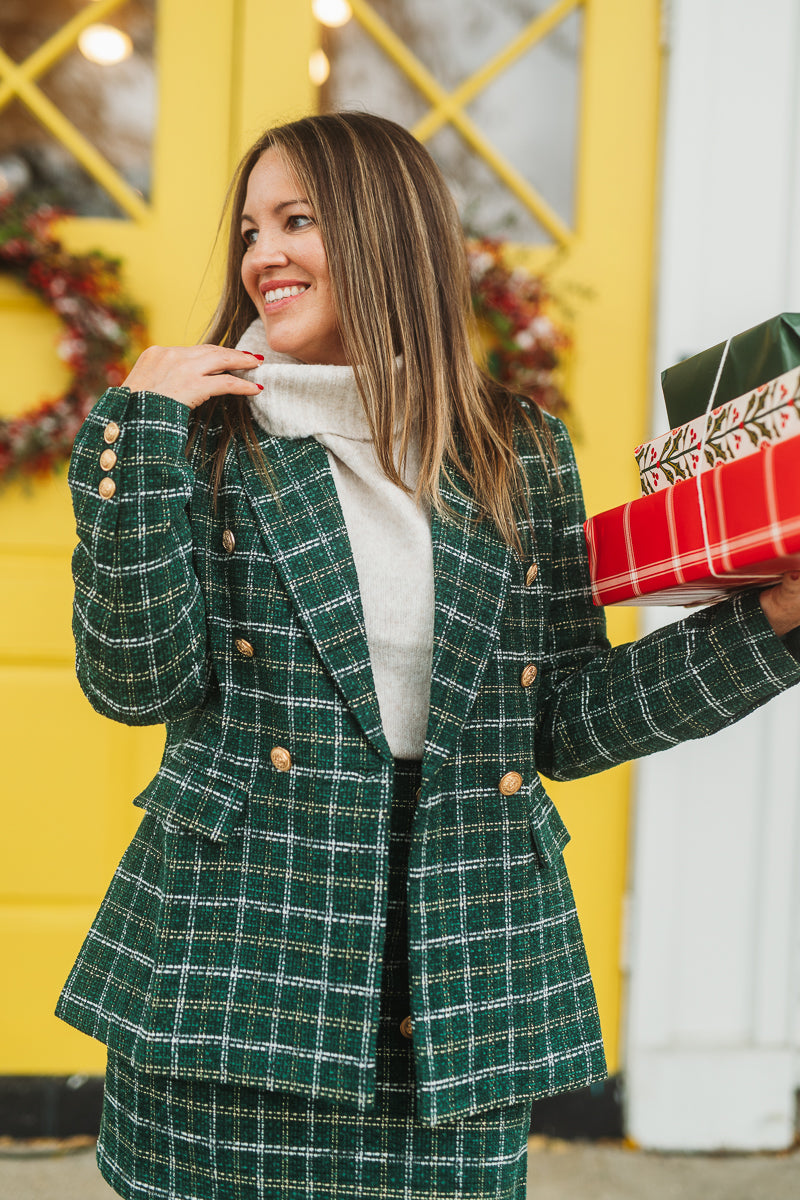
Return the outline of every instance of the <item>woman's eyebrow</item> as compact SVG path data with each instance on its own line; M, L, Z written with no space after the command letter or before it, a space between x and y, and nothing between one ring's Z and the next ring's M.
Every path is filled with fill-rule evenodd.
M273 212L278 213L288 207L299 204L309 205L309 201L304 196L277 203L273 208ZM240 222L249 221L255 225L255 219L246 213L241 213Z

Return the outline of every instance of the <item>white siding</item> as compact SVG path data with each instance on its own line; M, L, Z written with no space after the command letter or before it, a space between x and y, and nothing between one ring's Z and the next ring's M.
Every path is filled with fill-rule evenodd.
M733 728L711 739L677 748L639 764L633 848L626 1042L627 1119L629 1135L647 1147L682 1150L787 1147L795 1133L795 1095L800 1079L800 695L793 691ZM781 311L800 310L800 175L799 118L800 4L795 0L673 0L666 13L667 70L656 365L659 369ZM654 385L653 432L668 428L660 389ZM675 610L646 610L647 625L674 618Z

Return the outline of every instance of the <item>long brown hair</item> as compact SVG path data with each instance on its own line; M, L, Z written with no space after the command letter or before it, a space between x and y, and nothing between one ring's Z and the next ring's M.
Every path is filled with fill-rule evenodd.
M205 338L214 344L235 345L256 314L240 278L244 246L239 227L250 172L267 149L277 150L312 206L327 255L336 316L347 361L358 365L355 375L381 467L389 479L405 488L400 472L410 440L418 438L421 466L416 492L442 513L447 511L439 491L440 470L452 467L467 481L481 510L492 519L506 543L520 550L517 522L526 487L514 445L514 431L519 421L528 428L543 458L555 462L551 433L536 405L524 405L476 364L469 273L460 219L442 174L427 150L403 127L387 119L356 111L307 117L266 131L240 161L229 192L230 224L226 278L222 298ZM203 429L221 406L223 435L215 455L217 484L230 437L243 436L253 457L261 456L249 408L240 398L226 397L202 405L193 415ZM398 421L401 429L399 457L395 460L394 437ZM404 371L395 371L395 355L403 356Z

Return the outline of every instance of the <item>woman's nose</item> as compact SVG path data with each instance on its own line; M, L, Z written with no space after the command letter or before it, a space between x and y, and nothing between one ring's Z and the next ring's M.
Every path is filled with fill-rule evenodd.
M272 266L284 267L289 263L289 257L279 235L271 235L266 231L261 231L251 250L251 262L260 269Z

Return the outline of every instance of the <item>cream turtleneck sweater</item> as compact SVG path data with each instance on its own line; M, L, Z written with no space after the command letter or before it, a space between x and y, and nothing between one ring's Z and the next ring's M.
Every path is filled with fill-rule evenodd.
M264 355L265 363L249 372L238 372L262 385L264 390L250 401L254 418L271 435L294 440L311 436L325 446L347 529L359 584L371 664L385 737L395 758L422 759L428 717L434 614L433 564L429 512L389 480L379 466L352 367L304 364L269 350L261 321L256 319L241 338L237 347ZM413 488L419 473L418 450L411 446L403 473L404 482Z

